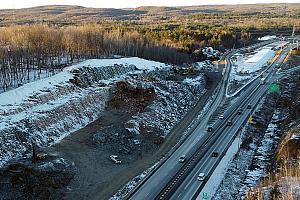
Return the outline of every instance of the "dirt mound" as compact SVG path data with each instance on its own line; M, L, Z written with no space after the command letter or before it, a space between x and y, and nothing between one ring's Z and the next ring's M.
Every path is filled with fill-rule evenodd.
M154 88L143 88L135 87L129 84L128 82L124 81L119 81L121 82L117 82L113 90L112 96L110 100L107 105L107 110L125 110L128 112L143 112L148 105L154 100L156 96Z

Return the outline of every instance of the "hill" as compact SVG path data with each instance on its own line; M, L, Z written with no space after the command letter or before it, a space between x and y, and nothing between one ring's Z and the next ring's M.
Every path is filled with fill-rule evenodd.
M163 20L178 19L183 16L189 15L206 14L213 15L224 14L248 16L260 15L261 17L270 15L281 16L295 16L299 18L298 14L300 9L300 3L295 4L268 4L234 5L195 6L181 7L141 7L129 9L96 8L89 8L80 6L62 5L41 6L21 9L8 9L0 10L0 25L4 26L12 24L52 23L63 24L70 24L86 22L115 21L152 22L158 20Z

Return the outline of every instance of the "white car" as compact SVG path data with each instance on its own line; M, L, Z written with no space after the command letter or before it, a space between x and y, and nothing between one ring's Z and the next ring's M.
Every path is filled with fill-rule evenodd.
M186 158L185 154L184 156L183 154L181 157L180 155L179 162L181 163L185 162Z
M224 119L224 115L220 115L219 118L220 119Z
M202 181L206 180L205 179L205 173L200 173L197 178L197 180Z
M121 160L119 160L118 156L114 155L110 155L110 159L115 163L117 164L121 164Z

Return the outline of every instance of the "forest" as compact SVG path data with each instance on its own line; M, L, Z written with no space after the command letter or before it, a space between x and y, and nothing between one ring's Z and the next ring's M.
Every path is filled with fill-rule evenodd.
M204 13L196 10L189 14L171 14L168 18L162 17L168 9L164 8L153 10L153 8L140 8L132 14L149 12L139 20L104 20L100 18L90 17L90 21L75 20L71 23L53 20L50 15L42 20L26 24L23 18L0 27L0 92L17 87L28 82L55 74L68 65L90 58L109 58L115 55L128 56L135 56L152 60L175 64L189 63L205 59L200 50L204 47L211 46L221 51L228 49L242 47L257 42L257 38L269 34L290 36L294 25L300 26L298 12L288 12L280 15L276 12L265 13L261 12L254 13L249 10L237 12L230 10L223 11L217 10L211 13ZM6 11L1 15L4 22L8 20L12 11ZM160 19L144 20L155 15L155 12L159 12ZM34 8L50 12L50 8ZM179 8L173 8L172 12L178 12ZM81 12L75 16L87 16ZM186 12L189 8L180 8ZM53 7L54 11L62 8ZM200 55L195 55L194 51L200 53ZM16 11L23 13L21 9Z

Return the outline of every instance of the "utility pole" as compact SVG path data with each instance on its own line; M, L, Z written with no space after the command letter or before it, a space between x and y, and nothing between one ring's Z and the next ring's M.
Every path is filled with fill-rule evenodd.
M295 32L296 26L294 24L292 34L293 45L295 42Z

